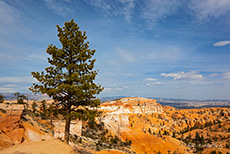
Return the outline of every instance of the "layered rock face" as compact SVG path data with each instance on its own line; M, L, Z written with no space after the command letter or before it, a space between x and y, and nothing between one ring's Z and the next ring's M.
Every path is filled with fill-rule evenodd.
M111 130L116 134L120 134L118 132L128 128L129 126L129 119L130 115L137 114L143 114L162 113L163 111L162 106L159 104L155 102L157 101L153 99L149 99L138 97L130 97L126 98L123 98L118 100L107 102L102 103L99 110L104 112L103 116L99 119L104 122L106 127Z

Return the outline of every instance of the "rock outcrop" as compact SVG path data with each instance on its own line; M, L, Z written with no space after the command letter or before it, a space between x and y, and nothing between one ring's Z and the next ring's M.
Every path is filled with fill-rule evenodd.
M130 115L137 114L143 114L162 113L163 111L162 106L159 104L155 102L157 101L153 99L149 99L138 97L130 97L126 98L123 98L118 100L106 102L102 103L99 110L104 112L103 116L99 119L103 122L104 122L106 128L113 131L114 133L118 135L120 131L124 131L123 130L128 128L129 126L129 119Z
M38 141L51 138L51 133L49 133L45 132L44 128L42 127L35 121L30 116L26 115L22 116L24 109L24 105L20 104L5 104L1 106L6 112L5 114L0 117L0 126L1 136L5 138L5 142L0 144L0 148L4 148L5 147L10 146L13 144L21 144L19 143ZM22 120L22 117L23 117L24 120Z

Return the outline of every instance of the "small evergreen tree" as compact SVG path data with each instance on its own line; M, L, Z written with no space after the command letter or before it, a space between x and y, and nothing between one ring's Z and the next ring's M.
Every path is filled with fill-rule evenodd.
M18 104L18 102L20 94L19 92L15 92L14 95L16 98Z
M37 108L38 106L36 102L34 101L33 100L32 107L32 112L35 113L37 112Z
M42 119L47 119L47 111L46 102L44 99L41 103L40 111L40 115Z
M211 154L216 154L218 153L214 150L209 153Z
M0 94L0 103L3 103L4 101L4 96Z
M176 136L174 130L173 133L172 137L175 138Z

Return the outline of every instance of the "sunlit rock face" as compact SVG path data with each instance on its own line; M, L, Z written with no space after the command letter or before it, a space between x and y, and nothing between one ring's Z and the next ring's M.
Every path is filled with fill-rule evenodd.
M4 108L2 105L1 108L2 108L6 111L6 115L0 119L0 127L1 131L3 131L5 135L9 137L13 142L14 144L18 144L24 141L25 140L24 135L24 128L21 122L20 121L22 113L24 109L24 106L20 104L16 104L8 105L4 104Z
M98 109L104 113L100 120L104 122L106 127L111 130L116 134L119 134L119 131L121 131L129 127L129 116L135 114L145 114L158 113L162 113L163 111L162 106L159 104L155 102L157 101L153 99L149 99L138 97L127 97L129 98L124 98L113 101L105 102L100 105L100 109Z
M32 142L36 141L40 141L45 139L49 139L52 137L50 133L46 132L45 131L42 127L38 125L37 121L34 121L33 118L27 115L23 115L24 105L20 104L4 104L0 106L0 107L6 111L4 115L0 116L0 127L1 135L5 138L4 142L8 142L11 144L16 144ZM0 143L0 147L2 146Z

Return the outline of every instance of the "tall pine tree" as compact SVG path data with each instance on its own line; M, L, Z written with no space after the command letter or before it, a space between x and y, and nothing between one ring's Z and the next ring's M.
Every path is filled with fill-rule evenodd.
M57 104L64 110L66 122L65 127L65 134L64 139L67 144L69 141L69 136L71 116L74 112L80 119L88 119L82 116L90 115L91 111L86 108L91 107L96 107L100 104L100 100L96 99L95 95L99 94L104 88L99 84L94 83L98 70L96 72L94 69L94 64L96 60L91 58L95 54L95 50L89 50L89 41L86 41L87 37L85 32L80 31L78 26L72 19L70 22L66 22L62 28L57 25L58 34L59 40L62 45L61 50L54 45L49 45L46 51L51 57L47 59L51 66L48 67L43 71L41 73L37 72L31 72L32 76L38 80L40 84L35 84L29 89L35 92L40 92L43 94L47 94L51 97L56 101L60 103ZM82 111L82 107L86 107L84 111ZM77 108L82 105L81 109ZM83 112L87 115L82 115Z

